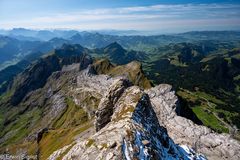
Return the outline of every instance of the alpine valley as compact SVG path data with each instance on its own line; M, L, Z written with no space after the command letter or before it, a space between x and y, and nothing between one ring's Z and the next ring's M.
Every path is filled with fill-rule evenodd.
M13 155L20 155L24 159L44 159L54 160L61 159L68 160L72 159L81 160L122 160L166 160L170 159L189 160L203 160L207 159L220 160L236 160L240 159L240 35L240 31L198 31L174 34L148 36L107 34L99 32L81 32L73 30L30 30L22 28L18 28L10 30L1 30L0 45L0 160Z

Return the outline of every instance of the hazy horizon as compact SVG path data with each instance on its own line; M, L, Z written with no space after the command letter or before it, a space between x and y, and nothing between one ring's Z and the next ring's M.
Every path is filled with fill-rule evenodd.
M192 31L206 31L239 30L240 26L240 2L233 0L228 1L214 0L204 0L199 3L193 3L187 0L181 1L177 0L169 2L165 0L162 1L154 0L150 2L145 0L141 1L133 0L129 2L125 0L120 1L108 0L103 1L91 0L87 1L79 0L59 0L61 1L53 0L50 1L44 0L38 2L34 1L26 0L19 1L15 0L0 0L0 16L1 20L0 24L0 28L5 29L20 28L35 29L70 29L83 31L108 30L132 30L148 32L169 33L178 33Z
M221 30L214 29L210 30L195 30L177 31L170 31L166 32L157 30L138 30L128 29L122 30L112 29L108 29L90 30L85 30L69 28L38 28L40 29L30 28L19 27L15 28L10 28L8 29L0 28L0 31L6 31L4 32L0 32L0 34L7 33L10 31L21 29L32 31L48 31L52 32L57 31L76 31L80 33L83 32L96 33L114 35L122 35L120 34L127 35L147 35L145 36L154 35L162 35L167 34L165 35L178 34L192 32L240 32L240 29L229 29Z

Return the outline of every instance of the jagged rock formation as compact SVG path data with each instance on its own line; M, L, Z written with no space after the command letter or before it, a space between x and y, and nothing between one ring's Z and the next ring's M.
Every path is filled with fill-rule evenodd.
M78 63L79 65L79 70L85 69L88 65L92 63L92 58L89 56L85 54L85 48L84 48L79 45L72 46L70 45L63 45L61 49L56 49L52 55L49 55L39 60L34 64L28 68L23 72L17 76L13 83L13 87L15 88L13 95L11 99L11 103L12 105L16 105L21 102L21 101L27 93L36 89L40 88L44 86L47 80L47 79L53 72L61 70L65 65L73 64L74 63Z
M115 112L109 115L112 121L87 140L83 141L78 141L62 159L83 159L87 160L98 159L128 159L126 160L135 159L187 159L195 155L188 155L183 148L177 145L169 138L165 129L159 125L157 118L151 106L150 100L147 94L137 86L133 86L125 89L120 85L124 82L121 79L114 83L114 87L124 91L120 96L118 91L115 98L119 98L115 104L114 103ZM55 159L54 155L58 155L56 151L49 159ZM103 107L101 102L99 107ZM107 102L105 107L109 107ZM196 157L200 159L204 157L200 157L202 156ZM103 101L106 100L104 96ZM110 104L111 99L109 99Z
M231 159L235 160L240 159L240 145L238 141L231 138L230 135L224 134L218 134L212 131L208 128L203 126L196 125L191 121L183 117L177 116L176 112L176 108L178 104L177 102L178 100L173 90L171 85L163 84L146 91L150 97L152 104L153 108L155 111L158 119L161 123L167 130L170 136L176 143L181 144L185 144L192 147L199 152L204 153L208 159Z
M205 159L204 155L209 159L239 159L239 152L240 146L239 142L224 134L218 134L205 127L194 124L193 122L176 114L176 108L178 104L178 100L170 85L164 84L160 85L145 91L136 86L129 87L123 86L123 79L117 79L112 84L110 88L104 93L110 93L111 97L103 96L96 112L97 116L95 122L97 132L91 136L86 140L81 139L74 145L62 159ZM53 153L48 159L56 159L58 154L62 150L60 150ZM113 103L111 98L115 92L116 101ZM108 120L103 123L99 123L103 117ZM196 151L203 154L197 154ZM120 93L115 91L121 91ZM192 147L195 151L191 149Z
M98 131L111 121L111 117L114 112L115 108L114 109L115 104L123 93L126 88L130 86L130 82L128 80L124 79L121 79L119 80L113 84L105 94L106 95L102 98L98 107L98 109L95 114L96 116L96 122L95 126L97 132Z

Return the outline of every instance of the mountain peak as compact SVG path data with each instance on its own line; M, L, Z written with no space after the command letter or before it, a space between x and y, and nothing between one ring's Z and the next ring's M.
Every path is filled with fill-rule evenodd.
M70 37L70 41L71 40L81 39L82 37L80 33L78 33L74 34L74 35Z
M65 49L76 48L74 49L81 48L85 48L79 44L70 44L64 43L61 47L61 49Z
M11 104L14 105L18 105L22 100L25 96L28 93L44 86L47 81L48 77L54 72L59 71L65 66L73 64L79 63L78 71L87 68L88 65L92 63L92 59L91 56L87 55L84 48L80 45L79 44L75 45L72 45L64 44L61 48L57 49L55 49L54 54L50 54L43 57L34 63L28 68L24 71L18 75L14 81L14 86L13 88L15 89L11 98Z
M109 55L110 59L112 59L113 61L117 61L116 60L121 58L124 57L126 52L127 52L121 45L116 42L114 42L110 44L103 49L104 54L105 54Z
M124 50L122 46L117 42L116 41L106 46L105 49L110 49L114 48L123 49Z
M64 43L61 47L62 48L56 49L55 50L55 54L58 56L63 57L68 56L79 55L85 52L86 49L80 45L78 44L71 45L69 44Z

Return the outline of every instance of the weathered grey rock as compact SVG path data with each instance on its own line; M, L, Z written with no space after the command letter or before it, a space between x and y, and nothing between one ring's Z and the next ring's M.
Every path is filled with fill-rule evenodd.
M98 131L111 121L111 117L114 111L114 106L122 94L125 90L127 88L131 85L129 81L126 79L119 79L115 80L109 89L105 94L105 96L101 99L100 103L96 112L96 116L95 125L96 131Z
M193 159L191 158L203 159L203 157L195 155L195 152L188 153L181 147L175 144L168 135L165 128L161 127L158 122L156 115L151 105L150 99L146 93L138 87L134 86L128 88L121 94L113 105L115 109L111 117L111 121L108 123L100 130L86 140L79 140L69 151L63 158L64 160L77 159L91 160L106 159L120 160L121 159ZM60 150L52 154L50 158L54 159L54 155L62 150ZM121 83L119 79L115 84ZM117 95L120 92L116 92ZM107 97L103 97L104 100Z
M228 159L235 160L240 159L240 145L238 141L231 138L230 135L224 134L219 134L214 132L206 127L194 124L191 120L181 117L176 114L176 108L178 104L177 102L178 100L176 96L174 91L172 90L172 86L166 84L162 84L146 91L149 95L154 109L160 123L167 129L168 133L173 140L178 144L191 146L201 153L205 155L209 159L217 159L219 160L224 159Z
M64 65L62 68L63 73L64 72L71 71L79 71L80 65L80 63L75 63L68 65Z
M48 160L56 160L56 157L62 156L60 155L63 154L65 152L66 152L67 149L71 147L71 145L66 145L68 146L65 146L62 148L58 150L53 153L52 153L50 157L48 157Z

